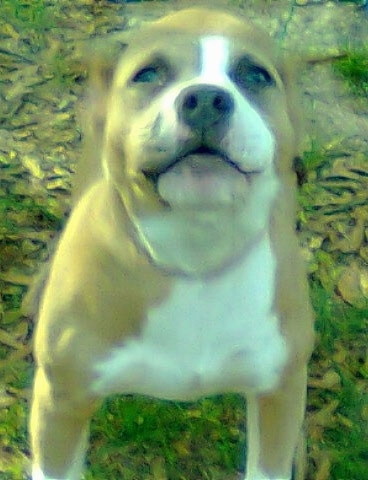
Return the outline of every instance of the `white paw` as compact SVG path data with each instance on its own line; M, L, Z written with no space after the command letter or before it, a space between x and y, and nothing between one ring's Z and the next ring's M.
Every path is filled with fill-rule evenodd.
M271 477L267 475L265 475L262 471L258 470L248 475L243 479L246 480L291 480L291 477Z
M32 471L32 480L59 480L54 478L48 476L43 473L41 469L37 466L33 466ZM64 480L69 480L67 479L66 479Z

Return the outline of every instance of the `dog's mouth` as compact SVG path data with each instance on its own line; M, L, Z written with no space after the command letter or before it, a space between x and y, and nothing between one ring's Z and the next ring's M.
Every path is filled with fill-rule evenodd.
M191 206L195 207L228 205L243 199L247 196L252 177L259 172L255 171L244 171L233 161L221 152L204 147L200 147L187 153L156 169L143 170L145 177L153 183L156 191L163 201L172 206L186 207Z
M197 159L192 166L198 174L203 169L204 172L210 168L211 160L218 158L236 170L245 175L253 172L245 172L241 170L237 164L221 152L203 146L185 153L184 155L179 156L166 164L161 166L158 168L144 169L143 172L146 178L156 184L160 175L164 174L177 165L182 162L185 162L190 159L192 160Z

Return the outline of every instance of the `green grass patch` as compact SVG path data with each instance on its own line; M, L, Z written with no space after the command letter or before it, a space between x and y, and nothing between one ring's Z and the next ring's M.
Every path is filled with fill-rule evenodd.
M307 173L316 172L321 168L325 166L329 161L323 148L314 140L312 140L310 150L304 152L302 159L303 165Z
M18 33L19 37L19 52L30 59L40 51L45 52L49 46L51 35L54 40L54 45L58 40L60 43L60 51L53 51L51 57L45 56L47 60L43 66L46 69L51 81L55 84L55 87L71 87L82 74L75 65L71 64L70 57L71 46L69 46L69 50L65 51L66 45L58 35L58 31L60 20L64 16L60 10L61 6L57 2L49 2L45 0L0 0L0 18L5 20L8 25Z
M48 197L38 202L31 197L27 197L23 195L9 193L5 196L0 198L0 233L11 233L18 232L19 229L32 228L36 230L42 230L46 229L53 230L58 230L62 227L63 221L60 209L59 202L54 197Z
M316 206L316 199L322 191L321 187L318 183L314 181L320 174L321 170L328 167L333 160L333 156L327 154L325 150L317 141L312 139L310 150L304 152L301 158L298 158L298 164L294 165L297 175L301 176L303 180L297 192L298 198L298 203L300 207L299 218L302 223L307 223L308 213L315 210Z
M4 480L18 480L24 478L24 469L27 461L25 457L29 454L27 438L27 418L28 412L25 400L19 400L6 408L0 408L0 436L1 440L0 445L0 478Z
M364 96L368 94L368 52L349 52L346 57L339 59L334 62L334 67L336 71L346 79L352 91L356 94Z
M368 454L367 447L368 437L366 415L368 407L368 394L367 387L368 371L366 359L366 346L368 339L368 309L357 309L346 304L333 293L327 293L317 282L313 282L311 286L312 301L316 312L316 330L320 339L313 357L312 369L315 375L324 374L327 370L338 373L341 384L331 389L326 389L310 393L310 405L318 411L335 402L336 408L331 415L331 421L325 427L319 448L327 452L332 461L331 480L360 480L366 477L367 470ZM318 370L319 365L323 365L324 371Z
M42 0L2 0L0 11L1 17L6 19L7 22L18 28L19 28L28 33L32 31L37 32L42 34L46 31L55 26L52 12L54 7L50 7L49 2Z
M228 395L203 400L199 402L188 404L160 401L137 396L113 397L106 400L94 419L92 426L92 447L89 458L91 464L86 476L86 480L94 478L117 478L119 474L125 479L144 478L144 474L152 471L157 459L164 459L165 469L169 479L198 478L211 478L207 476L212 470L223 471L236 471L244 468L244 399L235 395Z

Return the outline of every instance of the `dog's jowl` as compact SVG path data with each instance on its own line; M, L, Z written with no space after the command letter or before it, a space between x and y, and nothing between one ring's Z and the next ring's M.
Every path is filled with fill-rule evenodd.
M90 180L84 182L54 256L40 304L35 342L37 364L30 424L33 458L33 480L79 480L82 474L90 417L106 395L136 393L172 400L190 400L231 391L246 395L248 444L246 480L289 480L304 416L306 388L306 365L312 348L313 330L305 273L294 231L294 176L291 163L297 151L297 136L294 130L294 103L283 68L268 36L244 20L216 10L195 8L181 11L141 28L137 34L127 32L125 45L119 44L111 55L93 65L98 102L95 112L97 151L81 165Z

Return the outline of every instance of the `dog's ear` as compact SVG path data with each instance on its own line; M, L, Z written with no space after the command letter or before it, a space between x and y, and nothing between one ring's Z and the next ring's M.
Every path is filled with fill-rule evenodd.
M292 165L292 169L296 175L298 185L305 183L307 173L302 160L303 153L309 148L309 136L308 125L303 114L304 111L302 81L305 71L308 67L308 60L306 60L305 55L286 53L284 51L279 59L279 70L284 86L286 93L288 115L292 124L294 136L294 145L291 153Z
M118 61L129 43L130 33L123 31L125 32L114 33L103 39L98 39L91 42L87 45L84 54L85 60L89 73L90 87L98 89L100 88L106 91L111 85L115 69Z
M286 94L288 114L294 129L295 139L295 148L294 155L300 155L303 147L305 132L305 126L303 121L302 108L302 95L300 89L300 76L304 70L305 66L303 59L295 55L285 54L281 57L279 70L284 86Z
M80 122L82 126L84 145L83 155L77 166L76 172L73 183L73 202L75 203L81 195L92 183L100 178L103 174L101 162L108 99L116 67L129 43L131 33L125 32L114 33L103 39L90 40L84 47L81 60L88 75L88 87L80 109Z

